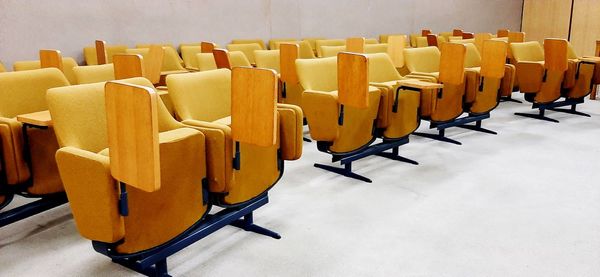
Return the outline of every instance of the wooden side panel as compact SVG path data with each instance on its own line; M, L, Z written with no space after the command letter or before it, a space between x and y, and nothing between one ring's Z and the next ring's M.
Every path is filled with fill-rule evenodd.
M441 54L440 63L439 82L446 84L451 84L458 85L464 83L464 63L466 52L466 48L463 44L453 43L445 43L440 46Z
M152 192L160 189L160 168L157 110L157 94L151 89L144 87L114 82L108 82L105 86L105 92L110 162L111 173L114 178L129 185L147 192Z
M474 38L474 33L470 32L463 32L462 37L464 39L470 39Z
M421 32L421 36L426 36L430 34L432 34L431 30L427 29L423 29Z
M95 47L98 65L102 65L107 63L107 57L106 46L106 42L102 40L96 40L95 43Z
M456 36L458 36L462 37L463 31L464 30L458 29L454 29L452 33L454 33L451 35Z
M568 45L567 41L563 39L546 39L544 42L544 46L545 68L549 70L558 71L566 71L568 67L567 51Z
M142 64L143 60L142 56L138 54L117 54L113 56L113 63L115 78L117 80L130 78L137 77L144 77L144 69Z
M395 67L400 68L404 67L404 60L403 51L406 45L406 36L402 35L394 35L388 37L388 54L395 66Z
M509 31L508 29L499 29L497 32L497 36L498 38L503 37L508 37Z
M218 69L224 68L231 69L231 65L228 51L225 49L221 49L217 48L212 51L215 61L215 63Z
M368 59L365 55L352 53L343 52L338 54L338 100L340 104L358 108L368 108L368 91L369 87L368 76Z
M39 51L40 61L41 68L47 68L52 67L57 68L62 71L63 69L63 64L62 59L61 52L57 50L49 50L45 49Z
M433 34L429 34L425 37L427 37L428 46L438 46L438 40L437 35Z
M290 84L295 84L299 83L296 67L295 63L298 58L299 54L299 47L297 44L289 43L279 43L280 55L280 77L283 82Z
M278 80L275 71L268 69L262 69L243 67L235 67L232 71L232 86L231 121L232 137L234 141L246 143L266 147L275 145L277 132L277 112L276 108Z
M365 38L361 37L359 38L348 38L346 41L346 51L354 53L364 53L365 43Z
M523 10L522 31L528 34L528 39L531 40L542 42L547 38L560 38L567 39L569 34L570 13L572 1L564 0L524 0Z
M215 48L216 48L216 44L211 42L201 42L201 53L212 53Z
M162 66L164 58L164 50L162 46L158 45L150 45L148 53L142 63L144 67L144 74L143 76L150 80L154 84L158 84L160 81Z
M594 54L594 41L599 40L600 38L600 0L574 0L573 15L570 40L576 53L580 56L590 56Z
M509 32L507 38L508 36L508 42L511 43L520 43L525 41L525 32Z
M505 72L505 65L508 47L508 43L501 41L488 40L483 43L482 59L482 63L480 72L481 76L501 79L503 77Z

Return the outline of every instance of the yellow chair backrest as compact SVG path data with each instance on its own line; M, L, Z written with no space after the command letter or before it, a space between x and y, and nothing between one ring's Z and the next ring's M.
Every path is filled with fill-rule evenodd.
M57 68L46 68L33 70L14 72L8 72L0 74L0 117L11 118L16 117L17 115L47 110L46 91L50 88L65 86L69 86L69 83L63 74Z
M346 39L346 51L356 53L364 53L365 51L365 46L366 42L364 37L353 37L355 38L350 38Z
M320 46L322 57L326 58L327 57L332 57L337 56L337 54L341 52L346 51L346 46Z
M513 56L517 62L523 61L527 61L536 62L544 61L544 51L542 47L539 42L535 41L529 41L531 42L515 43L511 43L510 46L511 52Z
M439 35L440 36L445 38L447 42L448 40L449 42L449 39L452 35L453 37L453 32L440 32Z
M439 46L441 54L440 59L440 68L438 81L441 83L456 85L461 85L464 81L464 64L466 53L466 48L463 44L453 43L446 43Z
M0 73L6 72L7 71L3 63L1 61L0 63Z
M428 47L429 45L426 37L425 37L420 36L415 38L415 43L416 43L414 47L420 48L424 47Z
M330 91L334 91L338 89L337 78L337 57L328 57L330 58L312 59L300 59L296 60L296 67L300 83L305 90Z
M465 65L464 63L465 68L480 67L482 58L476 46L472 43L465 43L466 50L465 61Z
M62 57L63 70L62 71L65 76L71 85L77 82L73 69L78 65L74 58L68 57ZM36 69L40 69L41 67L40 61L18 61L13 64L13 70L16 71L32 70Z
M180 46L182 57L183 58L185 67L188 68L198 69L198 65L197 54L201 53L201 49L200 45L196 46L190 45L184 45Z
M440 50L436 47L424 47L422 48L412 48L404 49L404 55L405 63L407 67L410 72L419 72L430 73L439 71L440 59Z
M272 50L278 50L279 48L279 44L283 42L295 43L299 40L295 39L272 39L270 40L269 41L269 49Z
M376 44L366 44L364 49L364 53L372 54L373 53L387 53L388 48L388 44L386 43L380 43Z
M342 39L330 39L326 40L317 40L315 43L317 51L317 56L320 57L324 57L322 47L325 46L345 46L346 41Z
M310 46L314 53L316 53L317 50L316 43L317 40L325 40L328 38L322 37L312 37L308 38L303 38L302 41L304 41L308 42Z
M365 40L365 44L379 44L380 42L375 38L366 38Z
M79 66L74 68L74 72L77 82L76 84L85 84L115 80L114 68L114 64L105 64L103 65L97 65Z
M491 33L479 33L475 34L475 45L480 52L482 52L482 49L484 41L492 39L493 37Z
M161 72L162 71L184 71L185 69L182 65L183 61L179 55L174 47L165 47L163 46L164 51L164 55Z
M366 54L369 59L369 81L379 83L391 81L403 79L398 72L389 55L382 53L376 53L374 54Z
M197 67L199 71L204 71L213 70L217 69L217 68L214 57L212 53L197 53L196 56L198 67Z
M184 74L172 74L167 77L167 85L169 89L169 94L172 99L179 117L183 120L193 119L211 122L231 115L231 71L227 69L220 69L209 71Z
M256 43L250 43L248 44L231 44L227 45L227 50L231 52L235 51L239 51L243 53L251 64L255 64L256 63L254 55L254 51L258 50L262 50L265 49L258 44Z
M266 49L264 41L261 39L234 39L231 44L250 44L255 43L259 45L262 50L264 50Z
M574 50L571 43L569 41L568 44L568 50L567 55L568 59L579 59L579 57Z
M406 36L403 34L380 34L379 37L379 42L382 43L388 43L388 40L390 36Z
M298 41L297 43L299 47L299 58L304 59L309 59L316 58L313 48L311 47L309 42L307 41Z
M257 68L265 68L275 70L276 72L280 72L280 50L255 50L254 53Z

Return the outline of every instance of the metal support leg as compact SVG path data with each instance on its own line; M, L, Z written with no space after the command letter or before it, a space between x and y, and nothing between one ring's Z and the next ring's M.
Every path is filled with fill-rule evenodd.
M167 263L166 259L163 259L155 264L155 276L158 277L166 277L171 276L168 274L168 270Z
M559 121L555 119L550 118L545 116L545 109L541 109L540 107L539 112L539 114L518 113L515 113L515 115L531 118L541 120L557 123L559 123Z
M397 161L403 162L415 165L418 165L419 163L413 160L403 157L399 155L399 147L397 146L392 149L392 153L386 152L380 152L375 155L383 157Z
M439 130L438 134L423 133L419 132L415 132L412 134L419 136L431 139L440 141L454 144L458 145L462 145L462 143L458 141L445 137L445 129L439 129Z
M591 115L581 112L577 111L576 108L576 104L572 104L570 109L554 108L550 109L553 111L566 113L576 115L587 117L591 117Z
M259 234L271 237L275 239L280 239L281 237L279 234L263 227L257 225L253 223L253 214L254 213L250 212L243 217L243 219L239 219L231 223L230 225L234 226L249 232L253 232Z
M67 199L66 194L60 193L55 195L47 196L35 201L15 208L4 212L0 213L0 227L2 227L23 219L45 211L49 210L66 203Z
M372 180L368 178L358 174L352 172L351 163L352 162L344 164L344 168L340 168L332 166L316 163L313 165L318 168L319 168L335 173L351 178L355 179L369 183L372 183Z
M475 126L471 125L458 125L457 127L470 130L477 131L490 134L497 135L497 132L484 128L480 127L482 126L482 122L480 119L478 122L477 120Z

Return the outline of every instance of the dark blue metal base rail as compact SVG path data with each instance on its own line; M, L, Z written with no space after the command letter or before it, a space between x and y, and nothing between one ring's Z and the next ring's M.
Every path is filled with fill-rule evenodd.
M137 254L125 255L116 253L113 244L106 243L95 241L92 242L94 249L98 252L111 258L113 262L121 265L147 276L168 276L167 258L190 245L204 238L227 225L231 225L242 229L246 231L264 235L277 239L282 237L277 233L254 224L253 219L253 211L268 203L268 195L266 194L243 206L232 208L227 208L216 213L207 215L203 221L184 234L165 244L154 249Z
M313 165L316 167L351 178L370 183L372 183L372 180L364 176L352 172L352 162L373 155L375 155L402 162L418 165L418 162L398 155L399 151L398 147L409 142L408 136L398 140L388 141L384 141L380 143L363 148L362 150L348 155L334 155L332 162L340 161L340 164L344 166L343 168L316 163ZM392 149L391 153L385 151L389 150Z
M533 104L531 109L539 109L538 114L522 113L515 113L515 115L534 119L547 121L550 122L559 123L559 121L555 119L545 116L545 111L548 110L559 112L567 113L587 117L591 117L591 115L581 112L576 110L577 105L582 103L585 101L582 99L567 99L567 100L555 102L547 104ZM569 106L571 107L568 109L561 109L561 107Z
M0 213L0 228L13 223L37 214L54 208L68 202L66 194L62 193L41 197L40 199L35 201L12 209L4 212Z
M445 129L453 127L457 127L485 133L496 135L498 133L488 129L482 128L482 120L490 118L490 113L478 115L468 115L468 116L456 119L450 122L442 123L437 124L432 122L430 126L431 129L435 128L438 130L438 134L425 133L419 132L415 132L412 134L419 136L428 138L440 141L454 144L458 145L462 145L462 143L453 139L451 139L445 136ZM475 125L466 125L473 122L475 122Z

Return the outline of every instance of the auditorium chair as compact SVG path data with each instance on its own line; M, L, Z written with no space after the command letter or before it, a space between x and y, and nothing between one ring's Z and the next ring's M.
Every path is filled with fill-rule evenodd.
M0 74L0 139L2 151L0 157L1 164L0 171L1 175L0 188L0 212L16 195L37 200L0 213L0 227L4 226L63 204L67 201L54 159L54 155L59 146L55 137L53 124L47 111L46 91L50 88L69 86L69 82L57 67L16 72L9 72Z
M326 40L316 40L315 45L317 52L317 57L324 57L323 55L323 51L322 47L325 46L345 46L346 41L341 39L328 39Z
M231 70L223 69L211 71L169 76L167 82L174 101L177 113L185 125L201 130L207 137L208 181L209 189L218 199L219 204L227 206L243 204L266 193L279 179L283 171L283 160L297 160L302 152L302 110L296 106L276 103L277 78L274 71L267 69L254 69L247 67L236 67ZM253 107L260 109L251 125L245 130L239 129L241 121L236 122L234 111L247 112ZM236 132L244 133L252 139L260 138L263 125L270 125L271 142L256 144L237 140ZM268 106L262 106L258 103L236 101L236 97L243 90L248 90L244 93L262 93L254 96L258 98L267 97L271 99ZM256 79L243 79L244 77L255 76ZM249 88L257 90L252 92Z
M309 45L313 51L313 53L316 57L317 53L317 51L316 42L318 40L325 40L328 38L322 37L306 37L308 38L303 38L302 41L304 41L308 42Z
M342 46L322 46L320 47L321 51L321 58L335 57L336 56L341 52L347 51L346 50L346 46ZM353 51L348 51L351 52Z
M537 41L510 44L513 56L516 62L516 73L518 77L520 90L524 95L525 100L532 103L532 109L538 109L538 114L516 113L516 115L553 122L559 121L545 116L545 111L550 110L570 113L575 115L590 116L576 110L576 106L584 102L584 97L588 95L591 91L594 68L593 64L568 59L568 42L563 39L545 39L543 48ZM559 109L564 106L570 106L570 109ZM564 100L558 101L563 96Z
M251 65L247 57L243 52L239 51L229 51L225 49L217 49L219 48L213 50L213 55L216 67L219 69L224 68L231 69L234 67L250 67Z
M112 57L116 54L121 54L125 53L125 52L128 47L127 45L106 45L105 43L104 49L106 53L106 59L105 63L112 63ZM97 51L95 46L88 46L83 49L84 58L86 65L98 65Z
M74 72L74 68L78 66L76 60L70 57L62 57L62 70L61 70L71 85L77 83ZM37 61L16 61L13 65L13 71L22 71L38 69L42 68L40 61L36 60Z
M140 44L136 44L136 48L140 49L147 48L148 48L153 45L159 45L163 47L167 56L171 56L173 57L169 57L174 59L176 58L180 66L184 65L183 59L179 56L177 48L171 43L144 43Z
M280 71L280 50L255 50L254 53L256 65L257 68L262 68L271 69L279 73Z
M213 53L209 53L202 53L196 54L197 61L198 67L198 71L202 71L213 70L217 69Z
M437 134L414 132L415 135L421 136L441 141L460 145L461 143L445 136L445 129L452 127L461 127L467 123L476 122L476 127L471 126L467 128L485 132L480 126L480 121L484 119L489 118L488 114L458 118L464 113L463 98L465 95L465 65L466 48L463 44L453 43L444 43L439 48L433 47L429 47L404 50L405 62L410 72L406 77L431 82L443 84L443 88L439 90L421 90L421 97L420 112L422 118L430 121L430 129L437 129Z
M86 84L100 82L110 81L115 80L114 67L112 63L110 64L79 66L73 68L76 81L75 85L76 84Z
M187 70L194 71L200 71L197 55L201 53L210 53L212 56L212 50L215 48L219 48L217 44L210 42L206 42L202 42L197 44L191 45L181 45L180 48L182 57L184 61L184 65Z
M578 76L582 74L588 74L585 72L581 71L581 65L586 64L593 64L594 66L591 83L592 89L590 93L590 99L594 100L598 84L600 84L600 57L598 56L593 57L587 56L581 57L577 55L572 46L571 43L568 43L568 53L569 65L572 69L576 64L579 68L567 72L572 73L564 76L569 79L571 83L577 82ZM600 51L600 40L598 44L597 42L598 47L597 51Z
M251 65L255 65L256 61L255 62L254 51L259 50L263 50L263 48L259 45L255 43L252 43L248 44L231 44L227 45L227 50L231 52L234 51L238 51L243 53L246 57L250 63Z
M166 76L170 74L177 74L190 72L182 66L181 59L173 46L162 46L163 52L162 63L161 61L159 81L155 84L164 85ZM127 49L126 52L128 54L137 54L141 55L146 59L145 63L145 67L148 68L149 60L147 55L149 55L151 47L160 45L152 45L147 48ZM154 58L155 56L151 54L152 66L159 65L158 60ZM143 44L139 46L147 46ZM154 82L154 78L150 80Z
M232 40L231 44L250 44L255 43L259 45L261 50L267 50L267 49L263 40L261 39L235 39L233 40Z
M410 40L409 40L407 35L403 34L381 34L380 36L379 34L379 39L380 43L388 43L389 39L389 37L394 36L402 36L404 39L405 44L404 47L410 47Z

